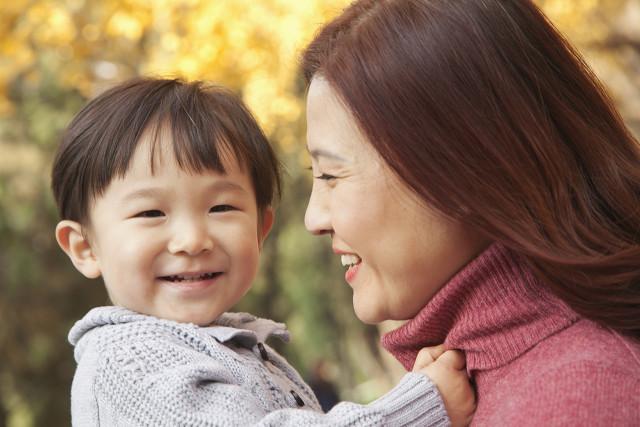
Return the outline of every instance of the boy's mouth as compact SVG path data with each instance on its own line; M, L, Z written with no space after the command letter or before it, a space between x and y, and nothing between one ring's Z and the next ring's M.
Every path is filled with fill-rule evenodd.
M208 273L187 274L173 275L165 276L161 276L160 279L163 280L176 283L183 282L194 282L206 280L210 280L215 278L222 274L222 272L206 272Z

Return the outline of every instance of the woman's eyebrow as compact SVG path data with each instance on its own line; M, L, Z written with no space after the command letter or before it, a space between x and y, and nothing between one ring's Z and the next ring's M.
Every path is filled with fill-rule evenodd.
M331 160L335 160L343 162L347 162L347 159L339 155L327 150L323 149L310 149L307 146L307 150L313 159L317 159L321 157L323 157Z

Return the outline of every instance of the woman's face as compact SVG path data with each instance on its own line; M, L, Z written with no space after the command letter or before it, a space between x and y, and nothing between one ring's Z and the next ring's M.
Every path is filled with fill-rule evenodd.
M388 319L401 320L412 318L456 272L487 246L486 241L465 227L447 219L425 205L389 168L359 130L350 112L341 104L332 88L323 78L315 77L310 86L307 103L307 131L308 149L312 159L313 187L305 217L305 226L315 235L329 234L334 252L340 255L346 269L345 278L353 290L353 302L356 315L365 323L376 323Z

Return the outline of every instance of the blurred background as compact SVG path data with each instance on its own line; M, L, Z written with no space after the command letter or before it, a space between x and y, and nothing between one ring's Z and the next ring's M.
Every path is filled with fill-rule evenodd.
M284 196L279 206L276 225L268 240L258 281L237 309L286 322L294 336L291 345L278 347L308 379L321 378L335 386L341 398L365 403L384 393L402 373L402 368L378 347L378 334L395 326L387 323L376 327L362 325L353 314L350 288L344 283L343 270L326 239L311 238L303 228L303 215L311 181L305 147L304 86L296 70L300 50L319 27L349 3L343 0L7 0L0 3L0 426L69 426L69 392L75 364L66 336L71 325L91 307L108 303L101 281L84 280L58 248L52 235L57 218L49 187L50 163L61 132L74 113L90 98L123 79L139 75L173 76L214 81L239 92L275 145L286 168ZM638 135L640 131L640 0L539 0L541 7L583 54L610 91L629 127Z

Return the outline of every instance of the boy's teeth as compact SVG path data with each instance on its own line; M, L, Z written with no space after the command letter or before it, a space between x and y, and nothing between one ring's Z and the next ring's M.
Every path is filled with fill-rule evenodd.
M173 275L164 277L168 280L175 282L190 281L207 280L212 278L216 276L216 273L206 273L199 275Z
M343 266L352 266L357 264L362 260L356 255L348 254L344 254L342 255L341 256L341 262Z

